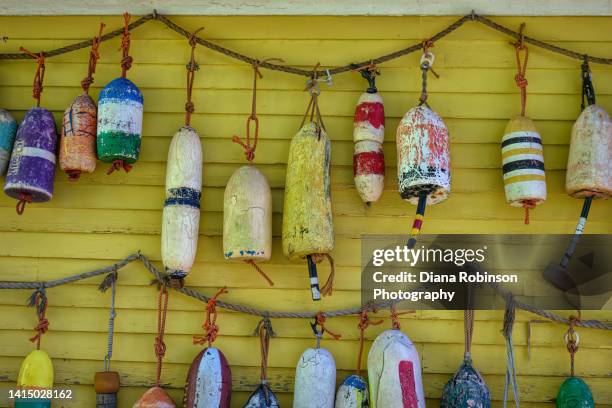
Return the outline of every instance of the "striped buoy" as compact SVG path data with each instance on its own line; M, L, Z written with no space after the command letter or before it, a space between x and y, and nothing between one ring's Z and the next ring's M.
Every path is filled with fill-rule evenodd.
M17 130L17 123L8 111L0 108L0 176L4 175L8 166Z
M36 107L28 111L18 129L6 178L4 189L6 194L19 200L22 205L28 202L44 202L52 199L55 170L57 136L53 114L44 108ZM18 212L23 211L23 207L18 206Z
M158 386L156 386L147 390L136 402L133 406L133 408L176 408L176 406L171 398L164 389Z
M423 387L420 359L417 351L410 339L398 329L391 329L383 332L377 337L371 347L368 357L368 380L370 388L370 407L377 408L397 407L406 408L425 408L425 397Z
M369 86L366 92L361 95L358 101L354 117L354 129L353 133L354 149L353 161L355 186L362 200L367 204L378 201L384 188L384 178L385 168L383 148L384 134L384 108L383 101L375 85L375 76L378 72L373 68L361 70L362 76L368 80Z
M51 391L53 389L54 375L53 365L51 360L46 352L42 350L33 350L24 360L20 368L17 380L17 388L21 390L47 390ZM16 398L14 408L51 408L51 398Z
M225 259L233 260L264 262L270 260L272 248L272 208L271 191L266 177L253 165L245 165L236 170L229 179L224 192L223 235L223 250Z
M183 280L191 270L196 256L199 228L200 214L200 204L202 180L202 150L199 136L195 130L188 126L183 126L173 137L169 148L166 173L166 198L164 202L161 247L163 263L174 284L181 286Z
M333 408L335 400L336 368L335 362L332 355L328 350L318 347L305 350L298 361L296 369L295 379L293 408Z
M334 246L334 238L332 218L330 175L330 157L331 149L330 142L324 129L318 124L314 122L305 123L293 138L290 145L286 176L282 232L282 242L284 255L291 260L308 259L311 290L313 300L319 300L321 296L316 272L316 268L312 255L330 253Z
M584 380L578 377L571 376L564 381L559 389L555 402L557 408L594 408L595 404L593 399L592 392Z
M184 403L184 408L229 408L232 388L231 372L229 366L225 357L221 351L214 347L207 347L198 354L193 361L189 370L185 388Z
M360 375L350 375L344 379L336 394L335 407L333 408L369 408L368 390L366 381Z

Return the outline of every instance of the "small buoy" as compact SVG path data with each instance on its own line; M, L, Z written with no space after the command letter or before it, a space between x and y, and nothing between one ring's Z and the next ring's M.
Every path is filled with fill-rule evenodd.
M225 357L221 351L214 347L208 347L201 351L193 361L189 370L185 388L184 403L184 408L229 408L231 395L232 384L230 368Z
M335 408L369 408L368 390L366 381L360 375L351 375L346 377L338 389L337 394L336 392Z
M169 148L166 175L166 198L164 203L161 246L162 258L165 267L173 281L182 282L192 268L196 255L199 229L200 211L200 203L202 183L202 151L200 139L196 131L192 127L184 126L174 135Z
M96 142L97 116L97 109L95 103L87 93L83 93L74 100L64 113L60 142L59 161L61 170L67 173L71 180L77 180L81 173L90 173L94 171L96 166Z
M17 123L8 111L0 108L0 176L4 175L8 166L17 130Z
M441 408L463 408L468 406L475 408L490 408L491 404L489 390L482 376L474 367L470 358L466 358L458 370L445 386L441 401Z
M272 208L271 191L266 177L253 165L245 165L236 170L232 175L226 186L224 196L223 241L223 250L225 259L235 260L264 262L270 260L272 247Z
M21 390L47 390L51 391L53 389L54 375L53 365L51 360L46 352L42 350L34 350L25 358L21 365L17 380L17 388ZM51 408L51 398L16 398L14 408Z
M382 145L384 140L384 108L383 101L375 86L373 73L365 70L361 74L369 81L370 85L366 92L361 95L358 101L354 117L354 124L353 139L355 146L353 161L355 186L362 200L367 204L378 201L383 191L385 167Z
M136 85L127 78L120 77L113 80L103 88L99 95L98 106L97 149L98 156L101 161L111 163L119 163L123 166L133 164L138 160L141 142L143 111L143 95Z
M328 350L321 348L308 348L301 356L297 364L295 378L293 408L333 408L335 400L336 368L334 358Z
M280 408L280 405L276 397L272 391L264 384L260 384L258 387L250 396L243 408Z
M572 129L566 176L566 192L574 198L585 198L590 197L608 199L612 193L612 122L607 112L600 106L593 104L586 107L575 122Z
M120 386L120 382L119 373L114 371L101 371L95 373L94 380L94 389L96 393L96 408L117 408L118 405L117 396Z
M156 386L146 391L141 397L133 406L133 408L176 408L176 406L171 398L163 388Z
M49 201L52 197L55 171L57 134L53 115L47 109L36 107L27 112L17 132L12 154L7 173L4 189L6 194L23 202L42 202Z
M398 329L391 329L385 331L378 336L373 343L368 356L368 378L370 389L370 407L375 408L400 407L425 408L425 399L422 380L421 366L418 352L408 337Z
M556 408L594 408L595 406L591 390L583 379L572 376L565 380L559 389L556 399Z

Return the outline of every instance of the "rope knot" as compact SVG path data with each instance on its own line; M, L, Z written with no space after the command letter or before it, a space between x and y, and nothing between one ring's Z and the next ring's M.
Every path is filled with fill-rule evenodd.
M311 326L313 327L313 330L317 336L317 337L321 336L325 333L329 334L334 340L339 340L342 335L332 332L325 326L326 318L323 312L318 312L316 316L315 321ZM319 326L321 330L317 332L316 327Z
M130 172L133 167L133 166L129 164L123 160L117 160L113 161L107 172L107 176L113 173L114 171L118 171L122 169L127 173Z
M26 204L28 203L32 203L33 199L32 195L30 194L21 192L20 194L19 192L19 200L17 204L16 205L16 211L18 215L22 215L25 209Z
M33 98L37 101L37 106L40 106L40 98L43 91L43 84L45 69L45 55L42 51L37 54L33 53L29 51L23 47L20 47L20 51L21 51L28 55L32 58L36 60L37 64L37 68L35 74L33 82L32 94Z
M185 103L185 111L190 114L193 114L195 111L195 107L193 102L191 101L189 101Z
M528 82L523 73L517 73L515 76L515 81L518 87L521 88L526 88L528 84Z
M45 317L48 303L45 288L45 284L42 282L40 288L35 290L28 300L28 305L35 308L38 322L34 329L36 334L28 340L36 344L37 349L40 349L40 341L42 337L49 329L49 320Z
M126 12L123 14L124 20L124 29L120 49L122 52L122 58L121 62L122 72L122 77L125 78L128 71L131 67L133 60L131 56L129 56L130 40L129 24L130 18L130 14Z
M205 334L193 336L193 343L202 345L207 343L209 348L218 336L219 328L216 322L217 317L216 304L219 296L228 292L226 287L223 287L216 292L216 294L209 299L206 306L206 314L205 321L202 326Z

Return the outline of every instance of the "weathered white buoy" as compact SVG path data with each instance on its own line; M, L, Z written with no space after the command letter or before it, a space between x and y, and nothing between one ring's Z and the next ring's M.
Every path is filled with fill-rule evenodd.
M366 381L360 375L351 375L346 377L338 389L337 393L336 393L335 408L369 408L368 389Z
M370 407L375 408L400 407L425 408L425 397L423 387L420 359L417 351L410 339L402 332L396 329L391 329L385 331L378 336L373 343L368 356L368 379L370 390Z
M232 383L231 380L231 372L229 366L225 357L221 351L214 347L208 347L201 351L193 361L188 374L185 390L184 403L184 408L229 408L230 404Z
M200 139L196 131L192 127L184 126L174 135L169 149L166 176L166 199L164 203L162 231L162 259L165 267L173 280L180 282L190 271L193 265L197 248L200 213L200 205L202 178L202 152Z
M293 408L333 408L334 404L336 375L336 365L333 357L328 350L321 348L308 348L301 356L297 364L295 378Z

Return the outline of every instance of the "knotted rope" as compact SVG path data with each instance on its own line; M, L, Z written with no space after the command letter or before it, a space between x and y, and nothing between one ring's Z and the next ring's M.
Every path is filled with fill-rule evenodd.
M219 328L216 323L217 317L216 305L218 297L222 294L228 293L227 288L223 287L217 291L215 295L208 300L206 307L206 314L205 321L202 327L204 330L204 334L193 336L193 344L198 344L200 345L207 344L209 348L215 340L219 332Z
M358 357L357 359L356 372L358 376L361 372L362 356L363 355L365 339L365 330L371 325L377 325L381 324L384 320L373 321L369 318L368 313L367 307L363 307L359 315L359 321L358 326L360 333L360 338Z
M320 292L322 296L331 296L333 293L333 284L335 276L335 262L332 256L327 253L322 254L316 254L310 255L315 263L319 263L322 259L326 259L330 265L330 272L328 277L324 285L320 288Z
M126 78L127 71L130 69L133 61L133 59L129 54L130 43L131 41L130 37L129 22L131 17L129 13L125 12L123 15L124 19L124 26L121 44L120 50L122 51L122 57L121 64L122 72L121 77Z
M34 291L29 300L28 305L31 307L35 307L36 314L38 319L38 322L34 329L37 333L28 340L36 344L36 349L39 350L42 336L49 330L49 320L45 317L48 303L44 284L41 284L39 288Z
M471 360L471 346L473 334L474 318L474 310L470 309L466 309L464 312L464 323L465 345L465 349L464 360L469 361Z
M32 94L33 98L37 100L37 107L40 107L40 101L41 95L43 91L43 85L45 69L45 55L42 51L37 54L33 53L29 51L23 47L20 47L20 51L26 54L37 61L37 68L35 74L33 82Z
M199 70L199 66L195 60L195 50L197 43L195 40L196 38L196 34L202 30L203 30L203 26L190 35L189 40L189 44L191 48L190 61L186 66L187 70L187 101L185 105L185 125L190 126L191 119L191 115L194 113L195 109L194 105L192 101L192 92L195 76L195 72Z
M16 205L16 211L18 215L22 215L25 209L26 204L28 203L32 203L33 199L32 195L28 193L20 192L19 195L19 199Z
M315 320L311 325L314 333L317 338L317 348L319 348L319 342L321 337L326 333L335 340L339 340L342 336L331 331L325 326L326 318L322 312L318 312L316 315ZM318 326L321 330L316 330Z
M586 105L592 105L596 103L596 97L594 88L592 82L592 76L591 71L589 65L589 58L585 54L583 62L581 65L582 87L582 92L581 111L585 109Z
M110 361L112 357L114 333L114 323L116 316L115 304L116 294L116 284L118 277L118 273L116 269L114 271L108 274L99 286L99 291L104 292L110 288L111 290L111 301L109 311L108 329L107 346L107 352L104 358L104 371L110 371Z
M157 334L155 338L154 349L157 360L156 382L156 386L160 386L161 373L162 369L162 362L166 352L166 346L164 342L164 337L169 295L167 286L162 283L159 288L157 313Z
M564 338L566 345L568 351L570 355L570 373L571 377L575 377L575 354L577 353L579 344L580 338L578 334L574 328L575 324L580 321L580 318L572 315L569 319L569 326Z
M271 338L277 336L273 329L271 320L266 316L259 321L253 334L255 336L259 336L260 341L261 361L261 365L260 378L261 384L266 385L264 390L267 400L267 386L268 378L267 373L269 349L269 346Z
M422 42L423 55L421 57L420 62L420 66L422 73L422 85L421 94L419 100L419 106L424 105L429 108L427 101L428 96L427 85L427 72L431 71L433 75L437 78L440 76L434 71L432 67L435 60L435 55L429 50L435 45L431 39Z
M314 123L316 127L317 133L320 139L320 134L321 130L325 130L325 126L320 111L318 101L321 91L319 84L319 82L325 82L329 85L331 85L331 77L327 69L327 77L323 79L320 79L318 70L321 63L317 63L314 68L304 90L308 92L311 97L302 121L300 128L304 126L308 117L309 117L309 121Z
M81 82L81 86L85 93L89 94L89 89L91 85L94 81L93 74L95 73L97 62L100 57L99 50L100 40L102 36L102 32L105 26L105 23L100 23L100 26L98 35L92 39L92 47L90 53L88 65L88 71L87 75Z
M512 294L509 294L506 298L506 306L504 316L503 327L502 331L506 342L507 360L507 365L505 379L503 399L503 404L504 408L507 407L509 385L511 384L513 392L515 404L517 408L520 406L519 398L518 385L516 375L514 352L513 345L512 334L515 317L515 303Z
M525 76L528 59L528 48L524 40L524 34L523 34L526 24L522 23L520 26L518 41L510 43L515 47L516 60L518 72L515 76L515 81L520 90L521 98L521 116L525 116L526 103L527 97L526 90L528 82ZM521 50L524 54L523 62L521 62Z
M375 82L376 76L380 76L380 72L375 64L371 61L368 65L359 66L355 65L354 71L358 71L364 79L368 80L368 87L366 92L371 93L376 93L377 91Z

